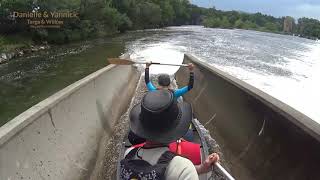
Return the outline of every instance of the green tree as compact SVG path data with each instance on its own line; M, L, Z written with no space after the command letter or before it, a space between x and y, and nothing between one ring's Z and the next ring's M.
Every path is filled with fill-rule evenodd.
M319 20L310 18L302 18L298 19L297 31L301 36L311 38L320 38L320 34L319 30L320 28L320 24Z
M175 16L174 23L176 25L182 25L189 24L191 16L190 15L191 9L189 8L190 6L190 4L188 0L171 0L171 4L175 12Z
M225 28L232 28L232 24L231 24L226 16L222 18L224 19L221 20L221 23L220 27Z
M216 28L221 27L221 20L218 18L210 17L208 17L204 19L203 23L205 27Z
M129 17L125 14L122 14L120 17L120 21L118 27L119 25L118 30L121 32L126 32L124 31L128 30L132 28L132 22Z
M234 27L240 29L244 28L245 24L244 23L241 19L239 19L234 23Z
M267 22L266 24L265 22L265 26L266 30L273 32L279 31L278 30L278 28L276 24L271 22Z
M160 6L149 2L143 2L138 5L139 11L139 22L141 27L144 28L153 28L158 27L161 22L161 13Z
M247 21L244 22L243 30L244 29L256 29L257 27L257 25L256 24L252 22L247 20Z
M165 0L161 1L160 5L161 11L161 15L162 25L167 26L165 25L170 25L172 24L175 17L175 13L173 8L172 5L171 5L169 0Z

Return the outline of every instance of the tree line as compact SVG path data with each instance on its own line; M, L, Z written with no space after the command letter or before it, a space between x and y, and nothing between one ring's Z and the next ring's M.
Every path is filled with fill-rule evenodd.
M175 25L204 25L205 27L220 28L235 28L274 32L282 32L283 30L285 17L277 18L259 13L252 14L234 11L221 11L214 8L203 8L189 3L189 0L36 0L2 0L0 3L0 45L6 43L6 36L17 35L25 38L28 37L34 42L63 43L91 38L95 37L111 35L120 32L131 30L153 28L158 28ZM11 15L14 11L19 12L58 12L69 11L78 13L77 18L64 18L63 28L30 28L25 19L19 18L15 18ZM320 38L320 24L318 20L306 18L299 18L296 24L294 20L292 31L286 33L295 33L305 37L313 37Z
M30 0L3 0L0 5L0 23L1 27L0 32L2 36L14 34L21 34L32 37L32 41L41 42L46 41L50 43L64 43L72 41L86 39L99 36L104 36L126 31L131 30L153 28L158 28L166 26L190 24L190 11L191 5L188 0L42 0L38 1ZM12 18L13 11L18 12L52 12L56 11L61 12L65 11L78 12L79 14L77 18L63 19L64 23L62 28L40 28L38 29L32 28L27 24L26 19L20 18Z
M231 29L233 28L254 30L268 32L280 33L295 34L304 37L315 39L320 37L320 24L319 20L310 18L299 18L296 23L294 18L288 16L286 17L281 17L277 18L272 16L266 15L259 13L249 14L249 13L233 11L221 11L213 8L211 9L207 9L203 22L204 27L219 28L227 28ZM289 26L286 30L285 26Z

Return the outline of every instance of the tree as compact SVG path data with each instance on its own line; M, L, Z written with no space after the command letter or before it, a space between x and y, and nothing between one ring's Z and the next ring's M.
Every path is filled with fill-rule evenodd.
M297 31L301 36L311 38L320 38L320 34L319 31L320 27L320 23L319 20L314 19L310 18L299 18L298 20Z
M274 32L278 31L277 25L276 24L271 22L267 22L265 25L265 28L269 31Z
M204 19L203 23L205 27L216 28L221 27L221 20L218 18L210 17L208 17Z
M247 21L244 22L243 30L244 29L256 29L257 27L257 25L256 24L252 22L247 20Z
M132 22L129 17L125 14L122 14L120 17L120 21L118 27L119 25L118 30L121 32L126 32L124 31L128 30L132 28Z
M243 29L245 24L244 23L241 19L239 19L234 23L234 27L235 27L239 29Z
M161 21L161 13L160 6L149 2L143 2L139 4L138 5L139 11L138 15L140 27L144 28L153 28L158 27Z
M190 20L190 13L191 11L189 7L190 7L190 4L188 0L171 0L171 4L173 8L175 13L175 17L174 24L177 25L182 25L189 24Z
M52 43L66 43L72 41L93 37L109 35L131 29L135 29L156 28L171 25L202 24L206 27L219 28L236 28L275 32L282 31L284 24L284 18L277 18L259 13L252 14L234 11L223 11L212 8L204 8L193 5L187 0L1 0L0 9L0 36L4 37L9 34L22 34L27 37L31 37L36 42L48 41ZM79 17L71 19L64 19L64 25L58 29L34 29L29 27L24 19L16 18L12 16L12 11L27 12L36 11L40 12L45 11L67 11L79 11ZM293 31L303 36L312 38L320 36L320 24L318 20L307 18L300 18L297 24L292 20ZM2 43L8 41L2 39Z
M171 5L169 0L163 0L163 2L162 0L160 4L161 12L161 17L162 25L167 26L165 25L170 25L172 24L175 17L175 13L173 8L172 5Z
M232 28L232 24L231 24L226 16L222 18L224 19L221 20L221 25L219 25L223 28Z

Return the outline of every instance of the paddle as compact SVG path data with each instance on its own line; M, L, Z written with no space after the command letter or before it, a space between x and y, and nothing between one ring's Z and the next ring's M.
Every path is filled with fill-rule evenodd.
M218 163L215 163L215 165L220 171L221 172L222 172L226 179L227 177L227 180L235 180L235 178L234 178L222 167L220 163L216 162Z
M137 62L127 59L113 58L112 58L108 58L108 62L111 64L124 65L141 64L146 64L150 62ZM151 64L162 65L177 66L188 67L188 65L186 64L171 64L163 63L155 62L151 62L149 63Z

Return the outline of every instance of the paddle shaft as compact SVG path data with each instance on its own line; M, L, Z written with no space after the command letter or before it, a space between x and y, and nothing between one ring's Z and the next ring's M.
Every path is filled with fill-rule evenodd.
M152 62L136 62L129 59L112 58L108 58L109 63L111 64L124 65L141 64L146 64L148 63L158 65L162 65L177 66L188 67L188 65L186 64L170 64L166 63Z
M229 180L234 180L236 179L232 177L218 162L216 164L215 162L215 167L217 167L218 168L220 172L222 172L223 175Z
M177 66L188 67L188 65L186 64L172 64L164 63L152 62L149 64L162 65ZM135 62L135 64L147 64L147 62Z

